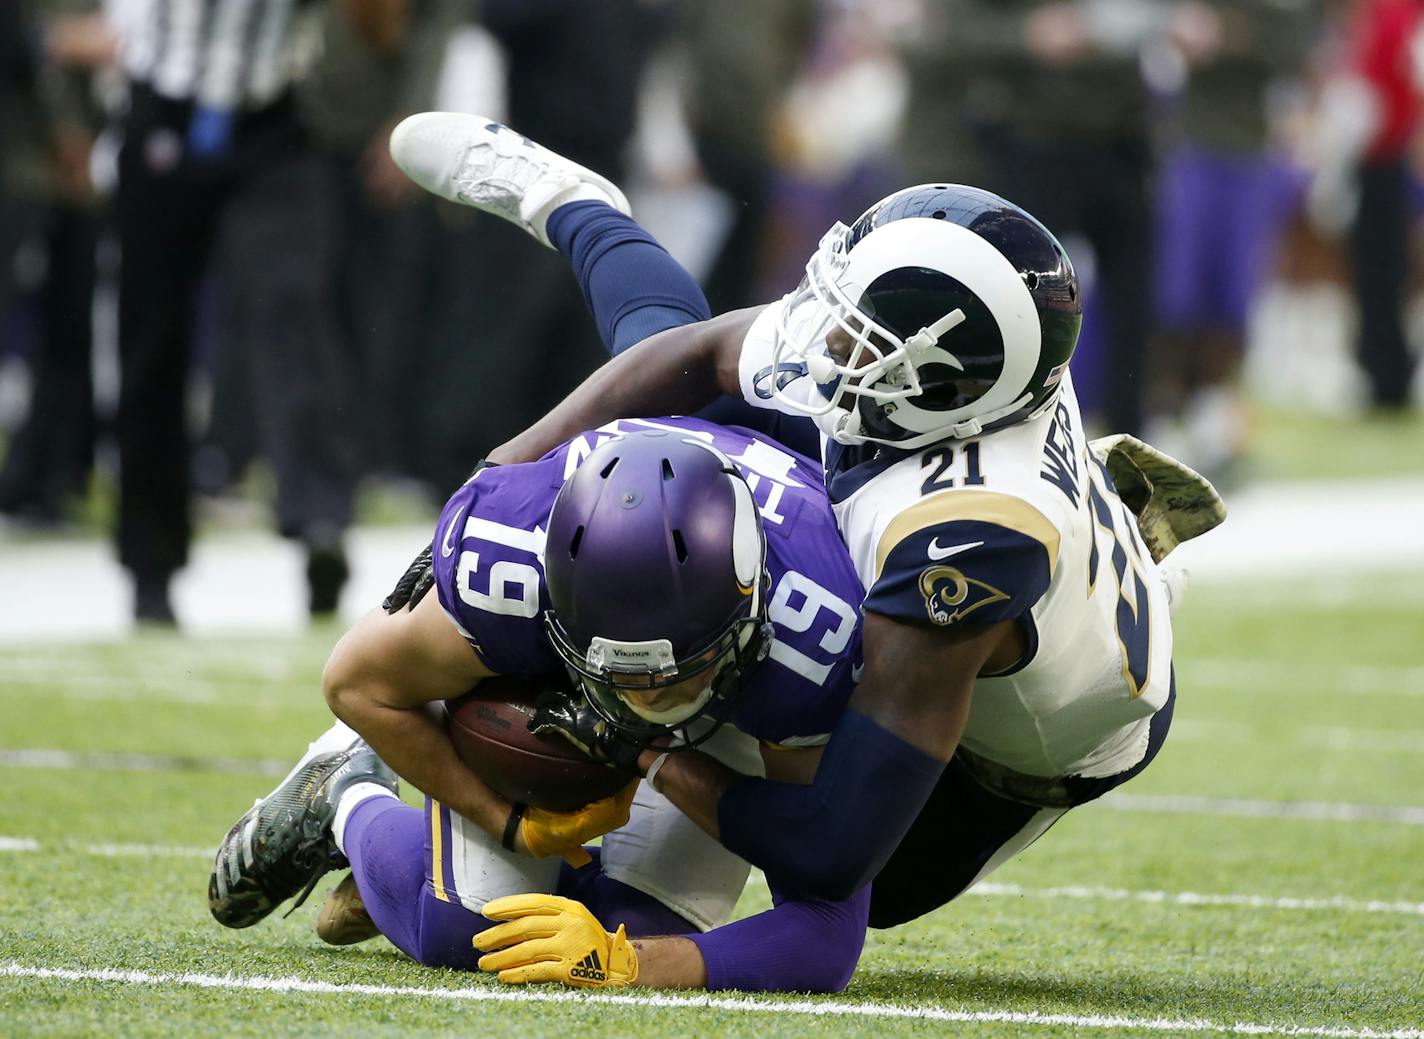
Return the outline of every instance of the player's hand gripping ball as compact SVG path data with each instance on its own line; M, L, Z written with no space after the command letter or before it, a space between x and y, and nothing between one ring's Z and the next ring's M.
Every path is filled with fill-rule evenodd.
M484 953L477 964L483 970L496 973L500 982L515 984L555 982L574 987L623 987L637 982L639 961L622 924L610 935L588 909L578 901L553 895L527 894L502 897L488 902L482 912L488 918L503 922L474 936L473 945Z
M591 859L582 847L584 843L624 826L628 821L638 781L634 779L616 794L603 798L574 811L560 812L530 807L519 824L520 836L526 850L535 857L559 855L576 868L588 863Z
M534 680L511 676L497 676L483 680L470 694L444 702L445 725L458 755L481 780L507 800L555 811L572 811L618 792L629 783L627 775L603 763L596 763L558 734L547 735L531 730L536 721L536 705L542 698L559 696L547 680Z
M631 776L642 776L637 762L643 748L624 738L581 698L551 689L540 695L529 723L530 732L540 735L560 737L594 761Z

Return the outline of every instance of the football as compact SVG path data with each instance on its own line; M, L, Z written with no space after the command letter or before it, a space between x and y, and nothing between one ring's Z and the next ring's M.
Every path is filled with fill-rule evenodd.
M552 686L513 676L498 676L486 679L472 692L444 702L446 722L452 743L462 760L492 789L509 800L551 810L568 811L610 795L626 786L630 778L610 768L591 761L560 736L533 734L528 727L538 695Z

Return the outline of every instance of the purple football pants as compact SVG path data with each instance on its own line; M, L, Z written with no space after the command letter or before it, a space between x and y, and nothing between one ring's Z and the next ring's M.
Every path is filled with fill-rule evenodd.
M392 943L422 964L476 971L479 954L470 939L492 923L436 889L433 879L434 859L427 813L388 797L367 799L353 811L346 828L347 854L363 901L374 922ZM563 869L557 893L583 901L612 931L621 922L632 935L679 934L693 929L687 921L647 895L600 874L595 864L582 870Z

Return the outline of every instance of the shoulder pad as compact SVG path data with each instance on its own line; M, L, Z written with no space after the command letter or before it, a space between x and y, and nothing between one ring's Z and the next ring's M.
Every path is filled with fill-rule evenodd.
M960 622L988 624L1018 617L1029 610L1047 591L1058 556L1059 531L1044 515L1020 499L990 492L960 490L928 497L897 516L887 528L876 549L876 579L865 601L865 608L902 619L945 626Z

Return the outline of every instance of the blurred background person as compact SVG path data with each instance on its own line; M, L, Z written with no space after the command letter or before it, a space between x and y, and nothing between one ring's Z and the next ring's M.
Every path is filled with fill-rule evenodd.
M440 210L446 230L434 245L432 341L418 405L405 418L416 430L421 478L443 492L465 480L473 463L561 399L605 355L563 258L534 244L517 228L446 203ZM562 154L617 181L626 179L642 72L655 40L664 29L668 5L646 0L483 0L477 9L481 26L499 44L503 58L503 92L508 123Z
M1318 5L1306 0L1186 0L1171 6L1165 39L1184 76L1180 88L1165 100L1164 156L1156 194L1155 289L1157 334L1154 338L1155 414L1150 439L1220 481L1245 452L1248 422L1238 383L1248 319L1270 268L1285 225L1299 206L1301 181L1272 132L1272 102L1288 81L1302 76L1320 25Z
M27 124L32 123L37 94L39 55L35 46L36 26L28 4L16 3L0 5L0 147L0 216L0 315L5 315L15 288L15 257L25 233L27 207L24 190L25 167L20 160Z
M44 526L61 522L87 492L96 430L91 369L93 300L100 198L90 177L91 152L104 118L95 84L95 73L112 66L117 42L98 11L98 0L34 0L5 6L6 83L0 94L0 255L0 327L27 329L29 392L24 418L15 429L0 467L0 511ZM13 310L5 304L22 296L26 305Z
M1154 162L1148 134L1148 93L1140 68L1145 45L1158 36L1167 8L1156 0L948 0L924 5L924 24L907 49L912 87L903 143L908 182L956 181L983 186L1028 209L1062 240L1091 291L1082 345L1074 366L1084 410L1096 412L1107 429L1135 433L1142 429L1151 262L1150 180Z
M897 49L903 36L915 30L916 5L899 0L838 0L824 5L802 67L775 113L776 171L757 302L773 299L798 282L825 229L864 210L906 183L897 151L900 129L909 93L909 81Z
M1418 137L1424 81L1424 5L1415 0L1358 0L1346 8L1341 52L1322 92L1317 122L1316 171L1309 192L1309 211L1316 228L1327 236L1348 236L1352 286L1359 317L1358 356L1366 374L1370 405L1396 412L1409 405L1416 360L1406 337L1403 313L1405 288L1410 270L1409 235L1415 207L1411 206L1409 157Z
M336 215L332 291L354 384L362 478L412 472L418 460L409 417L416 409L429 347L422 286L435 253L433 204L392 164L387 146L391 127L406 115L434 108L450 33L473 10L469 0L390 0L352 17L350 9L331 3L317 9L318 52L311 68L295 85L299 114L325 167ZM223 351L213 378L213 417L194 472L202 491L231 495L235 479L259 453L246 360L236 351Z
M821 6L813 0L683 0L680 38L686 61L681 100L702 178L730 201L730 219L709 270L700 281L714 313L762 303L762 276L778 161L785 158L786 145L783 106L815 36Z
M353 378L336 308L334 288L339 215L329 172L300 117L293 91L303 69L304 17L313 7L280 0L125 0L119 25L130 89L115 205L122 259L119 293L120 396L117 429L120 462L118 536L120 562L133 575L135 619L171 625L170 579L186 563L191 536L187 391L200 286L210 266L217 271L216 327L221 330L222 346L246 368L258 439L276 474L278 529L305 546L310 610L315 616L334 612L348 571L341 538L351 516L357 462ZM401 0L330 0L355 25L375 35L385 22L384 8Z
M389 154L389 132L404 116L436 107L436 92L451 32L473 14L471 0L403 0L389 7L380 33L364 32L329 6L324 13L322 56L299 88L298 99L336 180L341 211L341 245L338 251L338 305L359 378L359 410L362 417L361 444L366 473L405 474L416 468L418 453L408 416L417 408L430 338L415 331L425 327L421 286L415 280L430 265L434 207L395 166Z

